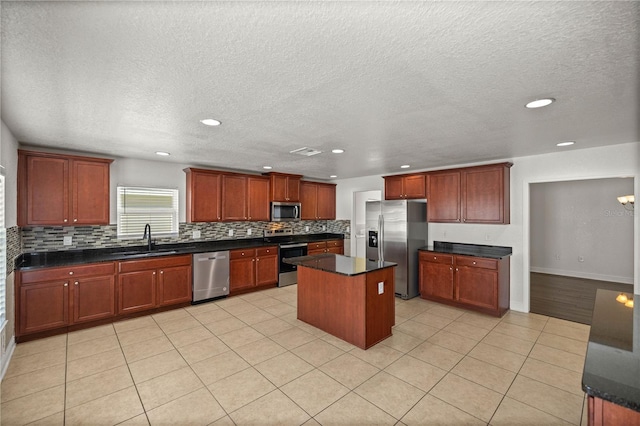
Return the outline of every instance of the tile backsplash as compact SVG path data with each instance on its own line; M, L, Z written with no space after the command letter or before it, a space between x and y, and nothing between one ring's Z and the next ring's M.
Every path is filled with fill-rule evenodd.
M264 230L287 228L292 228L295 234L312 234L328 232L333 233L342 233L348 239L350 228L350 220L330 220L328 221L270 222L223 222L201 223L180 223L178 236L154 238L157 244L183 243L197 241L209 241L235 239L258 238L262 237ZM26 227L21 229L21 242L22 252L37 252L135 246L145 244L141 239L117 239L117 225L105 225L107 226L45 227ZM71 237L72 245L63 244L63 237ZM193 238L193 231L200 231L200 238ZM229 230L233 230L233 236L229 236ZM251 235L247 232L251 229Z

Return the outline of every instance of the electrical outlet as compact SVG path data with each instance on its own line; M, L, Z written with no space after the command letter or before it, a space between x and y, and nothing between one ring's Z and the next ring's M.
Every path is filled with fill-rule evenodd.
M234 235L234 231L233 229L229 229L228 233L228 237L229 235L230 237Z
M445 231L443 231L443 238L446 238L447 234L447 232Z
M486 234L485 236L485 240L487 241L491 240L491 236L490 234Z
M199 230L194 230L192 234L192 235L194 239L198 239L201 238L201 231Z
M554 256L556 261L557 259L558 261L560 260L560 256L559 254L555 254Z
M72 245L72 236L64 236L63 239L63 245L68 246L68 245Z
M327 227L326 229L326 225L323 225L322 228L323 231L326 231Z
M349 233L350 231L350 226L347 226L346 229L346 233Z
M579 256L578 259L579 262L584 262L584 258L583 256Z
M305 232L309 232L309 226L305 226Z
M378 294L383 294L384 292L384 282L378 282Z
M252 229L250 228L248 228L246 232L246 235L250 236L251 234L252 236Z

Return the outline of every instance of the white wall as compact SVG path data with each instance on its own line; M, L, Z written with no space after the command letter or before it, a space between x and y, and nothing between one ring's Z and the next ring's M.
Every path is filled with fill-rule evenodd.
M616 196L633 194L633 178L607 178L530 184L531 224L531 244L530 259L531 271L576 277L633 284L633 220L634 211L627 210L617 201Z
M116 224L117 220L117 204L116 202L117 186L133 186L174 189L178 188L179 194L179 222L186 222L186 175L183 170L188 166L180 164L158 161L151 161L136 159L117 158L111 165L110 170L110 223Z
M487 244L513 247L513 254L510 259L511 271L511 308L518 311L529 311L530 219L529 185L533 183L618 177L633 177L636 198L638 194L640 169L640 142L588 149L572 149L556 153L495 161L510 161L514 164L511 170L511 223L507 225L483 225L436 223L429 224L429 243L438 240L479 244ZM340 219L351 219L353 198L353 191L383 189L383 180L380 175L360 178L337 180L337 214ZM640 253L639 236L640 225L637 213L634 217L634 274L635 294L640 293L640 263L638 259ZM466 166L461 164L450 167Z
M13 135L4 122L1 122L0 147L0 164L4 167L5 181L5 226L9 228L17 225L17 155L18 143Z

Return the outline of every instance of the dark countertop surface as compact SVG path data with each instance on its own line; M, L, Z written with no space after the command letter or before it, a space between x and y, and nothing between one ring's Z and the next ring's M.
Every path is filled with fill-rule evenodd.
M302 266L337 274L351 276L367 273L386 268L392 267L397 265L396 263L383 261L384 262L355 257L351 257L330 253L316 255L304 256L284 259L284 262L299 266Z
M45 252L25 253L17 257L15 263L15 269L25 270L49 267L57 267L91 263L130 260L137 260L162 256L221 251L237 249L245 249L277 245L277 242L268 242L261 238L248 239L226 240L156 245L152 251L148 252L146 245L98 249L55 251ZM344 238L343 234L327 233L316 234L294 235L291 242L309 242Z
M438 241L434 241L434 246L426 246L419 249L421 251L431 251L440 253L488 258L499 259L512 255L512 247L471 244L446 242Z
M629 307L615 299L622 293L629 299L635 298L633 294L599 289L596 296L589 339L582 380L582 388L587 394L622 406L640 412L640 309Z

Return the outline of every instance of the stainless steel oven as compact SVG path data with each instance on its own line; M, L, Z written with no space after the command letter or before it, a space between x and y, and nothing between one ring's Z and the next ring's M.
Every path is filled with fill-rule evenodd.
M297 266L286 263L282 260L286 258L298 257L307 255L308 243L287 243L279 245L279 281L278 286L281 287L298 283L297 282Z

